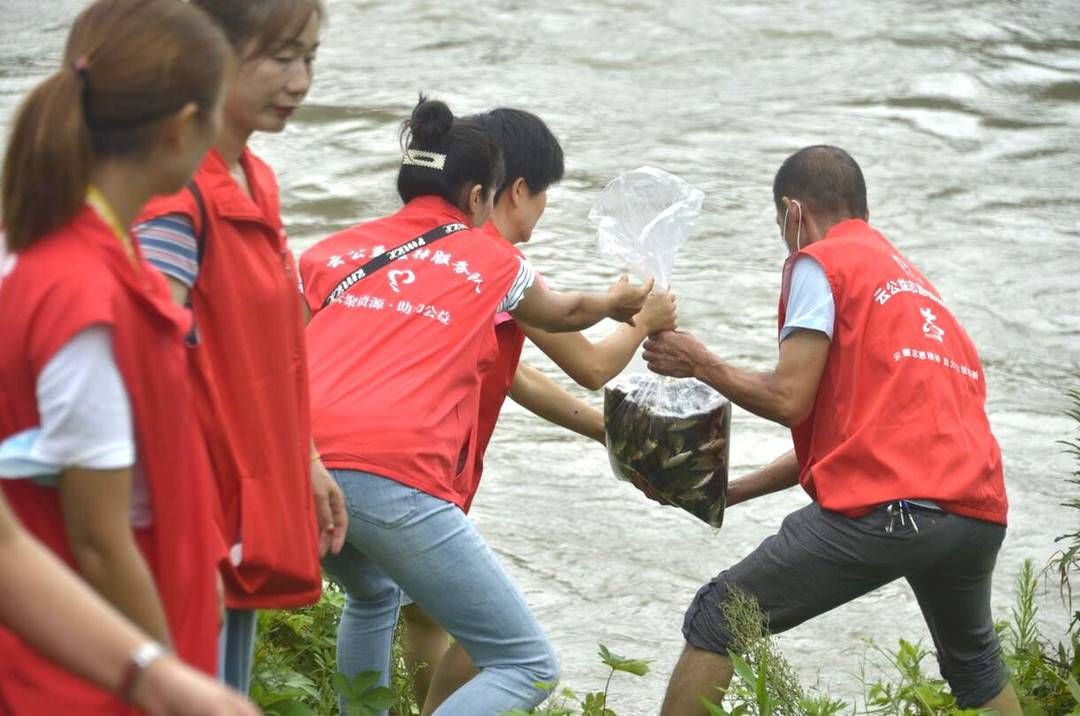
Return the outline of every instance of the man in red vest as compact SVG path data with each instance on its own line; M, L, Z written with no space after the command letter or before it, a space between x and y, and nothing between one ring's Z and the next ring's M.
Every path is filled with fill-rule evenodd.
M791 254L785 264L778 315L780 356L773 371L745 371L721 360L690 334L679 331L659 334L645 343L645 358L653 372L671 376L699 378L748 411L791 428L794 450L729 486L729 506L799 484L814 501L785 518L780 529L743 560L717 576L700 590L685 615L683 633L687 642L668 687L662 714L668 716L706 714L702 697L718 703L733 674L728 652L733 640L721 606L733 589L756 598L768 620L763 627L776 634L902 577L912 586L934 640L941 671L961 707L980 707L1018 716L1022 713L1002 659L989 604L992 572L1005 531L1007 508L1000 451L985 414L986 377L973 344L931 283L886 238L869 226L865 181L853 157L837 147L811 146L787 158L775 177L773 191L781 235Z

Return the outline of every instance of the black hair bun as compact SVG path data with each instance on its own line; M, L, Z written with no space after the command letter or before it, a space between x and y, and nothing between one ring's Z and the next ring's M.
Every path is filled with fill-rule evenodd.
M450 109L444 102L437 100L430 100L421 94L408 122L408 126L412 137L412 145L420 148L438 146L449 132L453 124L454 117Z

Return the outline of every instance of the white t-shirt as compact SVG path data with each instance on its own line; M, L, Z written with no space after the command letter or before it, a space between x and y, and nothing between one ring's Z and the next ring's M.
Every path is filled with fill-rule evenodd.
M797 330L815 330L823 333L831 340L833 336L835 320L835 305L831 287L822 266L812 257L803 255L797 258L792 269L784 324L780 334L781 342Z
M0 474L11 478L32 477L42 484L54 484L62 469L73 467L94 470L114 470L135 467L132 491L132 524L144 527L152 522L146 481L136 465L136 450L129 397L115 361L112 348L112 329L103 325L93 325L81 331L56 352L39 374L35 390L41 425L11 436L0 443Z

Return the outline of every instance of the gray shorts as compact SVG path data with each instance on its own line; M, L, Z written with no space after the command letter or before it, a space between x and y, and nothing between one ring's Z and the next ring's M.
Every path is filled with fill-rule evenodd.
M890 520L884 505L861 519L851 519L812 504L787 516L777 534L766 539L748 556L701 588L685 614L683 634L690 646L725 655L732 640L720 605L733 587L757 599L768 621L764 627L773 634L782 632L903 576L911 585L934 640L942 673L961 707L979 706L997 695L1009 680L990 610L991 576L1005 532L1005 526L918 507L911 509L919 531L896 518L892 532L885 530Z

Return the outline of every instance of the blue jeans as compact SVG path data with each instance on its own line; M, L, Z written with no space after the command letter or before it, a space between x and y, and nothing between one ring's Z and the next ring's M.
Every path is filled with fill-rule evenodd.
M323 563L326 570L344 589L347 597L338 632L338 668L349 678L362 671L382 671L382 684L388 684L393 634L402 600L402 588L461 644L480 672L434 711L435 716L495 716L514 709L527 710L541 703L549 692L536 684L556 684L559 669L553 649L519 591L470 521L457 506L390 479L363 472L336 470L331 472L345 495L349 513L347 543L339 555L328 555Z
M225 611L225 619L219 635L218 660L218 679L245 695L249 693L252 675L253 657L257 623L257 610L229 609Z

